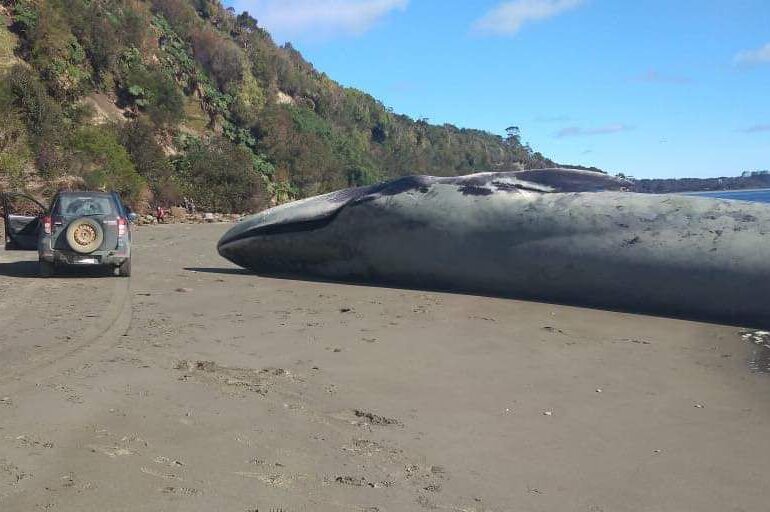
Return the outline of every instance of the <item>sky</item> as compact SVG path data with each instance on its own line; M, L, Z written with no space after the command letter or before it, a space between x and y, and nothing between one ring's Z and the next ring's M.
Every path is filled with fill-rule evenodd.
M290 41L309 61L339 83L368 92L399 113L441 124L446 123L503 134L508 126L519 126L524 141L556 162L592 166L641 178L731 176L746 171L770 169L770 0L224 0L239 12L246 10L281 43Z

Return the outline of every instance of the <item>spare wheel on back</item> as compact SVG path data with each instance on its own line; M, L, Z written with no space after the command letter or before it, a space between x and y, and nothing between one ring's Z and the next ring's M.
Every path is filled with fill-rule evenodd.
M69 245L73 251L83 254L88 254L97 250L102 244L104 240L104 232L102 227L98 222L91 218L84 217L72 221L67 228L66 233L66 238Z

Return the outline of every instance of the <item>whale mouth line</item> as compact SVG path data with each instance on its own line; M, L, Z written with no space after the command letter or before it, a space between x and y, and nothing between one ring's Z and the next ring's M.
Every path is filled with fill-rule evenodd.
M288 223L272 224L254 227L236 235L230 238L223 238L218 244L218 250L220 250L228 245L239 241L257 236L263 236L298 233L314 231L328 226L337 216L345 206L334 211L329 215L319 218Z

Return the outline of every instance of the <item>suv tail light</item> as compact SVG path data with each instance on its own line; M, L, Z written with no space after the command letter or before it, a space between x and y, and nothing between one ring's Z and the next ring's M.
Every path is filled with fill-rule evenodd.
M127 233L127 221L125 218L119 217L117 223L118 221L118 236L121 237L125 237Z
M52 220L51 216L45 216L43 219L43 226L44 232L47 236L52 234Z

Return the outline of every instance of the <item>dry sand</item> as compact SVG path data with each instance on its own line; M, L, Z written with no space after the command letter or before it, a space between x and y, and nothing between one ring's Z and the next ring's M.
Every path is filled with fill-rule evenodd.
M492 298L261 278L241 272L217 256L213 246L228 225L142 227L135 232L134 277L129 280L75 274L40 281L32 253L0 253L0 511L56 511L409 511L413 510L622 512L627 511L767 511L770 507L770 379L749 369L768 356L742 339L738 328Z

